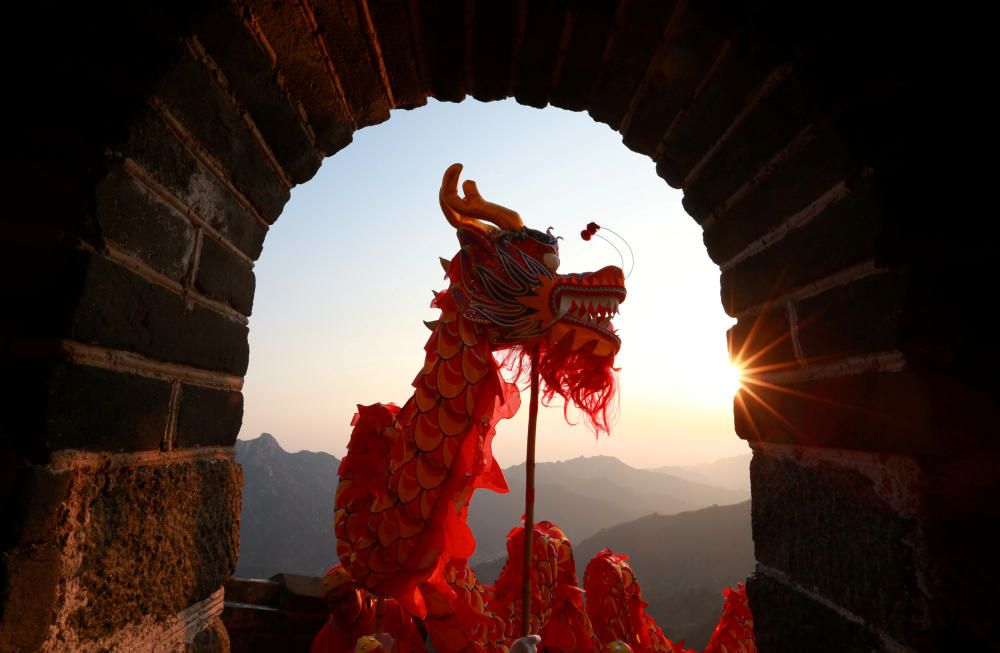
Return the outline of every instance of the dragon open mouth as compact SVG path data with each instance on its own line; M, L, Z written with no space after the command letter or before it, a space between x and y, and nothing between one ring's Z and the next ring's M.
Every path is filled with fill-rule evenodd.
M619 303L624 299L624 289L602 288L595 288L586 292L580 292L581 289L573 288L560 293L555 293L554 301L558 303L558 310L554 311L558 318L599 331L620 343L611 321L611 317L618 314Z
M595 352L602 355L619 351L621 342L614 328L612 317L618 314L619 306L626 296L622 271L617 266L609 266L593 273L559 275L549 297L551 313L561 327L553 330L553 340L557 342L566 337L569 332L573 333L572 349L578 349L588 342L596 340ZM593 334L589 338L584 333Z

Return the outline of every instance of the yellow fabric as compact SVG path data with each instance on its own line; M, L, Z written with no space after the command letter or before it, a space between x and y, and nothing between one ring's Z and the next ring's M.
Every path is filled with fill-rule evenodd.
M321 587L322 594L325 596L337 588L354 581L349 573L340 563L331 568L325 575L322 580Z

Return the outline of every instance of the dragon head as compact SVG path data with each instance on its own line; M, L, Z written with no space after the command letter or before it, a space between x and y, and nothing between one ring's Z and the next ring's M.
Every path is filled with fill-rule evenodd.
M445 172L439 197L442 210L449 223L455 227L462 250L444 266L451 282L448 294L464 318L480 325L487 333L493 350L511 349L527 354L537 350L539 371L546 388L546 399L558 394L580 407L599 431L607 431L607 407L614 393L614 358L622 344L610 320L626 297L623 270L612 265L590 273L559 274L558 240L551 234L526 227L517 212L482 199L473 180L463 182L464 198L458 194L458 178L463 166L454 163Z

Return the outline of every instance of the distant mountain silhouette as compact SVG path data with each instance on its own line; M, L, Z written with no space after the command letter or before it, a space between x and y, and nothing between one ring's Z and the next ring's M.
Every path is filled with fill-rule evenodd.
M333 532L333 503L340 460L326 453L284 451L272 435L265 433L253 440L237 440L236 459L244 469L243 509L241 516L241 548L236 573L240 577L268 577L279 572L321 576L337 560ZM654 471L635 469L612 457L599 456L552 463L539 463L536 468L536 519L547 519L560 525L574 542L581 542L598 531L652 513L671 514L709 505L734 503L744 500L749 493L713 487ZM504 470L512 493L502 496L485 490L474 493L468 520L478 543L473 563L505 556L506 533L519 523L523 512L524 464Z
M692 481L734 490L743 491L749 495L750 487L749 467L752 454L748 453L743 455L725 458L707 463L683 467L675 466L665 466L648 470L663 473Z
M240 527L240 552L235 576L265 578L281 572L321 577L329 567L337 562L333 529L333 504L340 461L328 453L303 451L296 453L286 453L271 434L265 432L255 439L235 442L236 461L243 466L244 485Z
M560 526L573 542L582 541L602 529L652 513L671 514L716 504L733 504L749 498L749 491L730 490L688 480L656 471L635 469L612 456L577 457L567 461L536 464L536 519L552 521ZM524 510L524 463L503 470L512 491L506 495L477 491L472 500L469 522L478 543L473 563L490 560L505 555L505 537L511 528L519 524Z
M573 544L581 583L585 567L595 554L607 546L615 553L626 554L642 588L644 598L649 604L648 611L672 640L685 640L688 646L699 650L705 646L721 613L722 590L744 580L753 571L755 563L750 522L750 501L733 505L716 506L674 515L649 515L633 521L602 530L590 538ZM493 583L504 562L502 558L473 567L482 583Z

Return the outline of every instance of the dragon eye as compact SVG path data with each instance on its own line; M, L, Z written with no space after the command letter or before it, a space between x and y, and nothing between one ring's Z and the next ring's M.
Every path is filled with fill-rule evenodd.
M555 273L558 269L560 262L559 255L552 253L545 253L542 258L542 261L547 268L552 272Z

